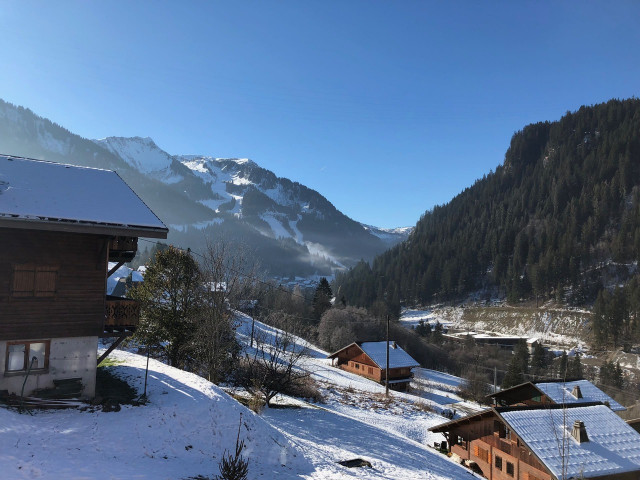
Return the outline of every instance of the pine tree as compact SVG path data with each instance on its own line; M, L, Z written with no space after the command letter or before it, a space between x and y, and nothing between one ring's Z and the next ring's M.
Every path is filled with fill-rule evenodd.
M563 350L563 354L562 352L559 362L558 373L559 378L566 378L567 374L568 364L568 357L566 351Z
M312 303L314 317L319 322L323 313L331 307L331 299L333 298L333 294L331 288L327 279L323 277L320 281L315 291Z
M567 369L567 378L576 379L582 379L584 374L583 373L583 368L580 359L580 354L576 353L568 362Z
M531 361L531 373L537 376L541 376L545 374L546 370L548 367L548 358L547 353L544 348L540 342L536 342L534 345L534 350L533 355Z

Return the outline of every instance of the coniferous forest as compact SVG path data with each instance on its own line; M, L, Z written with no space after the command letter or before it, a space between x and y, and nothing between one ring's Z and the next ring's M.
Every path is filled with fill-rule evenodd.
M637 262L640 256L640 99L615 100L569 112L558 121L531 124L514 134L502 164L456 196L448 204L434 207L422 216L408 240L375 258L371 265L362 262L336 279L334 290L350 304L367 307L382 299L397 312L400 305L425 304L462 298L474 292L489 296L498 294L513 303L533 298L552 299L571 305L591 305L598 299L603 344L617 342L622 331L633 329L638 305ZM614 292L613 286L625 284L620 293ZM610 322L617 326L612 333L605 326Z

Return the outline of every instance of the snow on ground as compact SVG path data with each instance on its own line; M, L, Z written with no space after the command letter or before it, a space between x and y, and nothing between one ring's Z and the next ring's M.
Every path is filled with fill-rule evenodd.
M433 327L438 323L447 328L453 325L452 321L430 309L425 310L415 309L404 309L399 320L401 324L408 328L414 328L422 321L429 324Z
M261 416L254 414L204 378L150 360L148 403L142 406L123 406L121 411L108 413L91 407L83 410L36 411L31 416L0 408L0 470L3 478L22 479L185 479L198 475L212 476L218 473L218 463L224 451L233 449L241 414L241 436L247 443L246 453L250 459L249 478L326 480L355 479L472 479L470 472L427 446L443 439L440 435L429 432L428 428L447 420L436 412L463 402L453 393L461 379L420 368L416 379L433 397L422 398L406 393L393 392L390 399L385 398L383 387L377 383L331 366L326 352L298 338L298 345L308 348L301 367L312 373L326 399L324 403L312 404L300 400L281 398L277 401L295 404L296 408L265 409ZM109 368L142 393L146 358L116 350L110 356L123 364ZM248 346L252 319L238 313L238 338ZM255 335L271 343L280 331L255 321ZM335 462L358 457L368 460L373 467L348 469Z
M143 406L123 406L120 412L107 412L87 410L35 411L30 415L0 408L0 469L3 478L20 479L182 479L192 476L218 474L217 465L225 449L233 450L241 413L242 417L241 437L247 442L251 478L306 478L314 472L314 466L291 442L262 419L242 406L216 386L200 377L150 360L148 393L149 403ZM117 350L110 357L125 363L112 369L142 393L146 358Z
M418 369L421 383L429 386L423 397L394 391L388 401L384 396L385 387L373 381L331 366L328 353L301 339L296 339L299 346L307 348L308 354L300 366L313 375L326 399L324 403L294 411L266 408L262 415L273 427L279 430L310 456L320 476L310 478L324 478L327 466L314 457L319 452L335 461L359 457L372 462L373 469L354 469L343 472L341 476L328 478L438 479L471 478L470 472L427 446L445 439L441 435L430 433L427 429L449 420L436 413L450 408L461 401L460 397L451 393L462 380L456 377L425 369ZM237 331L240 340L248 346L252 320L248 316L238 313L239 325ZM254 335L263 337L268 344L281 331L256 321ZM437 386L444 386L446 391L439 390Z

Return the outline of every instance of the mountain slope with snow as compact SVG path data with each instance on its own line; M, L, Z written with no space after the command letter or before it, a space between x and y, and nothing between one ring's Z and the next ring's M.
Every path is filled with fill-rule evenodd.
M170 229L168 242L195 250L205 249L207 239L225 237L231 241L245 244L260 258L261 266L274 275L289 276L330 275L334 269L353 265L362 258L369 259L405 237L403 233L384 231L364 226L344 215L319 193L291 180L279 177L248 159L220 158L201 155L172 155L163 150L149 137L110 137L93 141L82 138L46 119L39 117L29 110L0 101L0 150L9 154L58 162L116 170Z

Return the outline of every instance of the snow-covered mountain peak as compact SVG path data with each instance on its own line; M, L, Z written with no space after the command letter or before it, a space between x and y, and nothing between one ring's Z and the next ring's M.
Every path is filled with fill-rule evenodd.
M98 144L106 148L113 153L118 155L133 167L143 173L150 173L164 170L171 165L172 160L172 156L158 147L154 141L149 137L139 137L109 137L94 141Z

